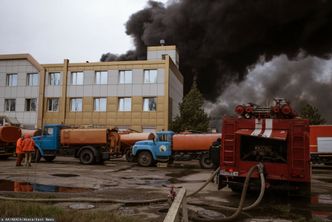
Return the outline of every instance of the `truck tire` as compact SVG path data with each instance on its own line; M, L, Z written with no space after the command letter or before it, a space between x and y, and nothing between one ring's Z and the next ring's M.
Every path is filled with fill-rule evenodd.
M41 156L40 151L36 148L35 147L36 151L34 154L34 158L33 158L35 163L36 163L40 162L41 158Z
M132 156L132 152L131 149L127 149L125 153L125 157L128 163L129 162L134 162L134 158L135 159L133 155Z
M93 164L95 161L95 157L93 151L90 149L84 149L80 152L79 156L80 162L83 164Z
M52 162L55 158L57 156L44 156L44 159L48 162Z
M200 165L202 169L211 169L215 166L214 165L210 158L208 153L203 153L205 154L202 154L199 160Z
M1 157L0 155L0 160L6 160L12 155L2 155Z
M147 167L152 165L153 161L153 159L151 153L148 151L143 151L139 153L138 158L138 163L140 166Z

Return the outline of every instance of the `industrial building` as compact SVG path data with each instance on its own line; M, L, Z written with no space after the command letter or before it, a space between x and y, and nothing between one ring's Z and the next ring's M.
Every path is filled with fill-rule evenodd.
M33 57L28 54L0 55L0 114L16 118L26 128L40 128L45 124L56 124L61 123L67 125L81 127L117 127L121 129L130 129L147 132L161 130L167 130L172 119L179 114L178 104L182 101L183 93L183 77L179 70L179 56L175 46L152 46L147 48L147 60L131 61L96 62L72 63L66 58L62 64L39 64Z

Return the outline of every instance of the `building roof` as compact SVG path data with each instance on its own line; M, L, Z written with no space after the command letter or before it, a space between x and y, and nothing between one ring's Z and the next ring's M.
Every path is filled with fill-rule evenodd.
M0 61L3 60L26 60L30 62L38 71L42 71L43 68L42 67L30 54L3 54L5 55L0 55Z

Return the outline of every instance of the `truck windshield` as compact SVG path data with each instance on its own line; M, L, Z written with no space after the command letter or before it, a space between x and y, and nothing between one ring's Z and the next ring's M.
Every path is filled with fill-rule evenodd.
M170 137L172 136L165 134L161 134L158 136L158 140L161 141L170 141Z
M43 132L43 135L53 135L54 129L52 128L45 128Z

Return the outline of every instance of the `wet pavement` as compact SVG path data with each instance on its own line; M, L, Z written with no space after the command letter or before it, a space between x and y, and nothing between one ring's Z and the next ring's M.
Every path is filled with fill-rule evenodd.
M86 166L79 164L76 159L69 157L59 157L52 163L42 162L34 165L30 168L15 167L15 158L0 162L0 191L1 195L28 193L41 194L53 193L61 197L97 197L130 200L139 200L168 197L171 185L177 188L185 187L188 193L195 191L210 176L211 170L200 169L197 161L178 161L172 166L159 168L155 167L144 168L120 159L108 161L103 165ZM254 209L240 215L237 221L332 221L332 167L314 166L312 173L312 192L310 198L302 198L279 192L269 192L265 195L261 204ZM216 184L211 183L196 196L188 199L190 215L196 217L191 219L191 222L200 217L209 218L219 218L232 213L220 210L216 206L227 205L237 206L241 194L233 193L228 187L218 192ZM137 206L127 206L120 204L94 204L74 203L57 203L56 206L89 210L110 210L123 215L145 217L147 221L163 221L167 211L168 203L162 203ZM256 200L257 194L248 194L246 206Z

